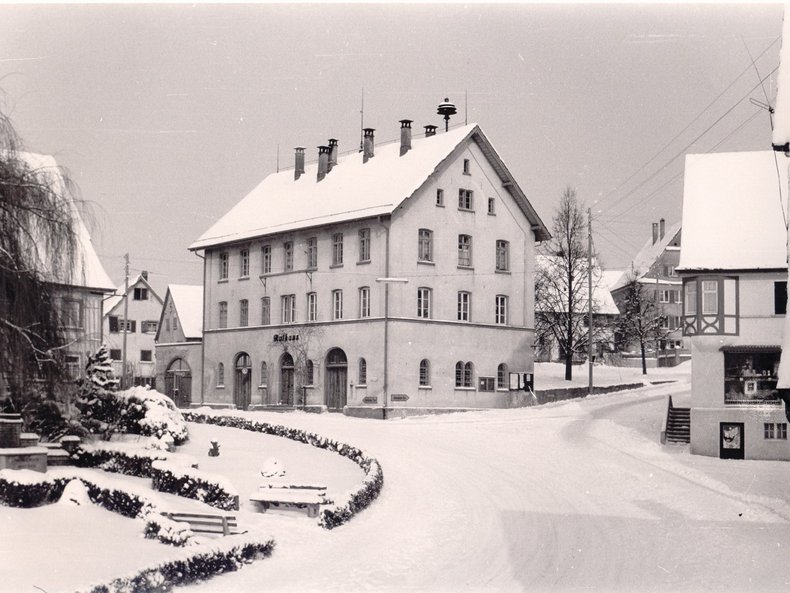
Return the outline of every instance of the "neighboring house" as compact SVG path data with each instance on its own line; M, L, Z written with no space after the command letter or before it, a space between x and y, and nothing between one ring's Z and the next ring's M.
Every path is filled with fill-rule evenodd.
M437 135L434 126L426 127L426 137L412 141L411 121L401 121L401 141L374 148L374 130L365 128L363 151L338 158L336 139L319 148L318 163L304 167L304 149L296 148L295 170L273 173L189 247L205 255L202 403L208 404L273 407L297 406L379 418L412 410L505 407L525 404L526 395L509 389L509 372L533 372L535 243L551 235L480 128L472 123Z
M666 337L660 340L647 343L647 350L652 353L647 361L648 366L673 366L688 358L687 350L684 346L681 318L682 312L682 284L677 272L681 249L681 223L679 222L667 228L663 217L659 222L652 224L652 235L612 287L612 295L617 305L621 308L627 296L629 282L634 278L644 286L646 295L654 298L658 313L666 316L662 331ZM639 343L630 345L626 350L639 354ZM641 356L633 359L635 365L641 365Z
M156 377L160 390L173 399L177 406L183 408L189 407L195 397L200 402L202 368L203 302L203 286L181 285L168 285L155 340Z
M691 453L728 458L765 459L790 459L790 446L787 439L787 417L776 387L786 309L787 273L787 231L785 226L787 166L777 166L773 151L686 155L683 214L683 244L678 270L682 279L684 292L683 334L691 341L692 371L691 425Z
M115 293L104 302L104 326L105 342L111 356L114 371L117 377L123 377L123 361L124 333L126 337L126 374L128 385L147 385L156 388L155 376L154 343L162 308L162 301L148 282L148 273L144 271L128 284L128 291L124 292L124 285L118 287Z
M596 360L605 360L614 350L614 327L619 311L610 292L610 284L615 277L610 271L602 271L595 260L592 265L593 305L593 355ZM546 302L537 301L535 315L539 318L553 318L546 323L540 324L543 328L554 327L564 332L564 320L568 307L567 294L559 295L555 294ZM589 310L586 272L576 296L575 313L575 336L587 334L589 326ZM555 337L551 337L551 331L544 331L546 337L536 343L536 360L544 362L565 362L565 351ZM536 259L537 269L549 269L549 259L554 256L538 255ZM575 361L580 362L587 359L587 346L583 352L577 352L574 356ZM565 307L558 307L561 302Z

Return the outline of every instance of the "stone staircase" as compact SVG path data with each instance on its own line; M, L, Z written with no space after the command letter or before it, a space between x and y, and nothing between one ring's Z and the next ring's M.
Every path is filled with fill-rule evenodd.
M665 443L675 443L686 444L690 443L690 408L674 407L670 395L667 413L665 433Z

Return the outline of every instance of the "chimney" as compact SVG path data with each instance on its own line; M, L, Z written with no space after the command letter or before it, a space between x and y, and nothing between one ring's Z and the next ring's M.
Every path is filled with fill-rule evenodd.
M435 135L436 133L437 126L433 125L426 125L424 126L425 132L425 138L430 137Z
M146 270L142 270L144 271L141 271L141 277L145 280L147 281L148 279L148 273Z
M327 146L319 146L318 166L317 177L317 181L319 182L326 176L328 169L328 165L330 148Z
M374 129L370 128L364 128L363 151L363 163L365 163L374 156Z
M411 126L412 120L404 119L400 120L401 126L401 135L400 156L402 156L408 152L412 148L411 144L412 140L412 133Z
M329 154L328 159L327 174L331 171L333 167L337 165L338 145L338 140L330 137L329 141Z
M665 233L665 219L661 218L659 222L659 238L663 240Z
M658 240L658 223L652 223L652 243L655 244Z
M304 158L305 158L304 151L304 147L295 147L295 159L294 180L298 180L305 171Z

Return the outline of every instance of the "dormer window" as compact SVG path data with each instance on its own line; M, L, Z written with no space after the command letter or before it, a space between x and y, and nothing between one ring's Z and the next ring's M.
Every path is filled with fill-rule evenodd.
M735 335L739 334L738 301L738 278L710 276L702 276L684 279L684 311L683 332L684 336L707 335Z

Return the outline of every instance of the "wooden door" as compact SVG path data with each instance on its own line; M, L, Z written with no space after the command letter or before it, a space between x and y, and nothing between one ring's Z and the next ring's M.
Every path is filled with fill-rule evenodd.
M279 403L282 405L292 406L294 401L294 362L292 356L288 353L284 353L281 359L280 370L280 399Z
M234 387L234 403L238 409L246 410L250 404L251 398L251 365L249 355L242 353L237 356L235 368Z
M328 410L335 412L342 412L347 402L347 361L345 353L340 349L337 348L330 351L327 356L325 379L325 400Z

